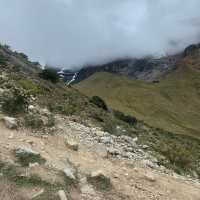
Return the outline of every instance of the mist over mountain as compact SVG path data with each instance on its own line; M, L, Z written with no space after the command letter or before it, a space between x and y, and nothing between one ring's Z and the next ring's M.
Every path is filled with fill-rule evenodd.
M200 38L200 14L199 10L200 4L200 0L181 1L183 0L90 0L39 0L35 1L31 0L0 0L0 42L9 44L12 48L27 53L32 60L38 60L43 63L69 68L72 66L78 66L88 64L94 64L103 63L114 59L128 57L142 57L148 55L155 55L157 56L176 53L191 43L199 42Z

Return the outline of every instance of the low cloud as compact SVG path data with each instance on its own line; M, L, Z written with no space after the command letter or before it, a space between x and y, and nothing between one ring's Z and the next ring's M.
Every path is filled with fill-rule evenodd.
M40 62L68 68L88 64L102 63L114 59L126 57L142 57L150 54L158 56L167 54L176 53L191 43L200 42L200 0L194 0L187 1L179 0L36 0L0 0L0 41L3 43L8 43L12 48L27 53L32 60L39 60Z

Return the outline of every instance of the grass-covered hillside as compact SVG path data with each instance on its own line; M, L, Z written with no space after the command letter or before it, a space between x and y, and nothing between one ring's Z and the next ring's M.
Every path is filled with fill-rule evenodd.
M174 71L158 83L148 83L140 81L131 80L125 77L106 73L97 73L85 80L79 83L76 87L83 93L89 96L97 95L103 98L112 108L136 117L155 127L158 127L172 132L200 137L200 71L198 70L199 62L199 55L185 57L177 64L178 66L176 71Z
M48 133L56 134L55 129L60 117L64 120L66 116L72 120L90 127L99 127L104 131L117 135L127 135L138 138L138 145L148 145L150 152L158 159L159 163L182 174L192 174L195 172L199 178L200 141L188 136L176 135L163 130L151 127L136 118L144 119L157 127L160 126L170 130L174 130L175 133L180 132L198 135L199 104L197 91L199 90L199 85L198 72L192 69L186 68L173 74L161 83L153 84L131 81L123 77L118 77L111 74L103 73L97 74L82 83L82 89L80 93L75 87L69 87L62 81L58 79L52 69L48 70L43 70L36 68L32 71L31 62L15 53L15 55L9 50L6 54L4 47L0 49L0 82L0 119L5 116L12 117L17 120L18 128L22 129L26 128L37 135ZM90 98L81 93L84 91L92 96ZM106 102L95 94L106 98ZM31 69L24 70L28 65ZM128 113L135 116L126 115ZM121 113L115 110L121 110ZM115 108L114 110L109 108Z

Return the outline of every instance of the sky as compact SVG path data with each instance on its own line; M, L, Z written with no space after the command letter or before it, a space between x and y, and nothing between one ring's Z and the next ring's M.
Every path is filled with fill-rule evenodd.
M8 44L13 49L27 54L31 60L39 61L43 64L47 64L67 68L77 67L89 64L101 64L115 59L128 57L135 58L146 56L148 55L161 56L178 52L184 49L189 44L200 42L200 0L0 0L0 42Z

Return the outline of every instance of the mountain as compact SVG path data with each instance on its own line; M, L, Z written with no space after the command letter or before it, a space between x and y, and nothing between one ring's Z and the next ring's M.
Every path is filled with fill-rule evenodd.
M181 55L176 55L172 56L169 56L158 58L147 57L139 59L128 59L116 60L112 62L106 64L94 66L88 66L81 69L78 73L77 80L76 78L76 83L81 81L89 77L95 73L98 72L107 72L126 76L132 79L149 81L150 82L159 80L160 78L164 76L171 71L175 69L175 65L176 61L180 56Z
M105 72L97 73L80 83L89 83L88 87L94 94L100 92L108 97L108 103L99 97L88 97L76 89L74 85L68 86L63 80L58 78L58 70L52 69L41 69L38 63L30 62L27 56L22 53L13 52L6 46L0 46L0 173L0 199L15 200L35 199L40 200L52 200L73 199L90 200L97 199L101 200L168 199L198 200L200 188L199 182L200 174L200 139L189 136L180 135L155 127L150 126L134 117L127 114L130 110L138 112L140 107L141 117L145 113L152 116L156 120L157 115L153 115L149 110L158 106L160 110L159 120L164 119L168 124L168 118L172 112L179 114L172 122L179 119L180 115L188 119L186 115L193 118L194 124L189 124L196 128L199 117L199 103L196 92L199 87L199 74L198 65L194 62L193 55L186 55L179 66L158 83L146 82L132 79L127 76ZM112 106L116 108L114 102L124 113L111 109ZM175 106L171 107L177 100L182 100ZM67 75L72 76L70 71L63 71ZM183 109L182 113L176 113L178 108ZM144 99L151 101L145 105ZM192 67L187 67L189 63L193 63ZM133 94L136 102L132 103Z
M155 127L162 128L166 130L181 134L191 135L196 137L200 137L200 74L200 45L192 45L186 49L180 56L178 56L169 68L174 70L167 71L164 77L160 78L160 82L155 81L151 83L144 81L130 79L129 75L125 77L123 73L117 73L99 72L94 74L87 79L77 84L76 86L80 91L89 96L97 95L103 98L108 104L112 108L136 117L141 120ZM149 71L154 72L154 68L152 64L152 70Z

